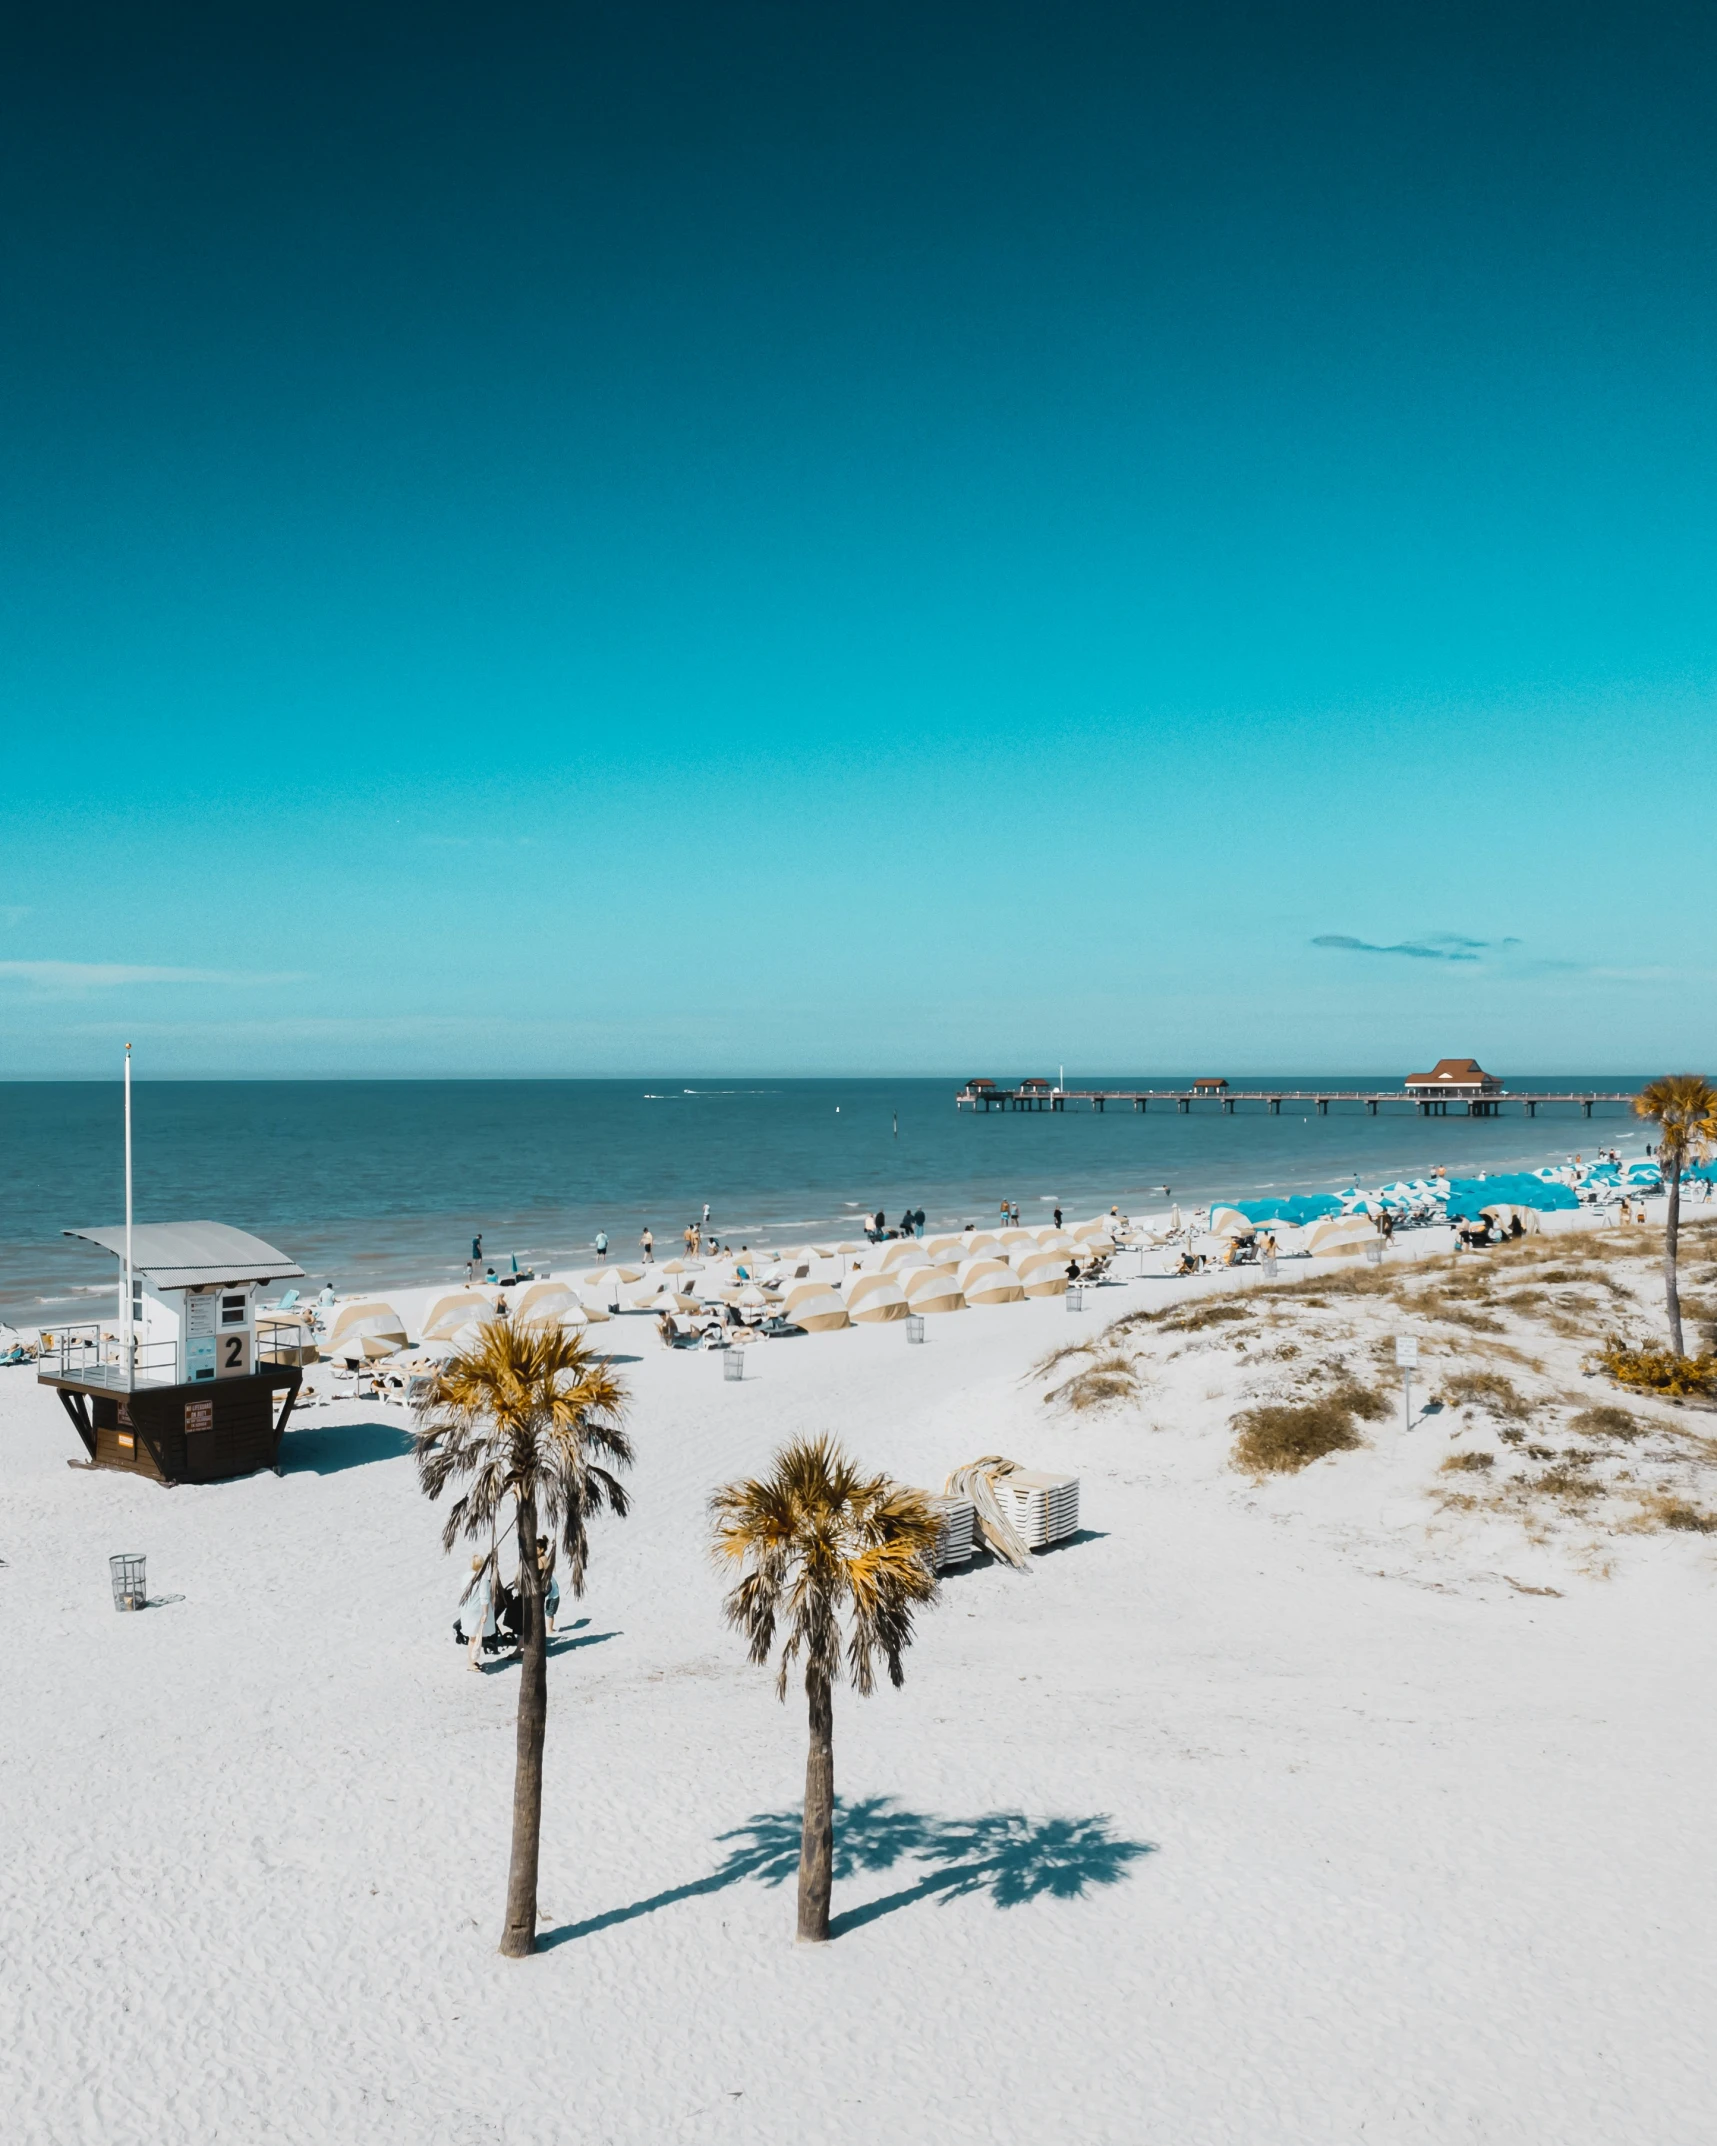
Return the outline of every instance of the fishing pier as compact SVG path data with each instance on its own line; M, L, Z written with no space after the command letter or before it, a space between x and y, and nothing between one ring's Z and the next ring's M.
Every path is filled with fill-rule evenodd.
M957 1092L956 1107L976 1111L1061 1112L1076 1106L1101 1114L1112 1108L1147 1112L1152 1106L1190 1115L1195 1109L1234 1114L1242 1106L1279 1116L1286 1105L1293 1114L1328 1115L1332 1107L1361 1108L1372 1117L1384 1112L1409 1112L1424 1117L1463 1114L1473 1117L1499 1117L1506 1106L1519 1108L1531 1119L1542 1109L1576 1110L1588 1120L1599 1105L1631 1110L1633 1092L1587 1091L1508 1092L1502 1089L1428 1091L1407 1087L1373 1090L1268 1088L1236 1089L1225 1082L1203 1081L1182 1089L1064 1089L1045 1080L1026 1080L1011 1088L986 1080L972 1080Z

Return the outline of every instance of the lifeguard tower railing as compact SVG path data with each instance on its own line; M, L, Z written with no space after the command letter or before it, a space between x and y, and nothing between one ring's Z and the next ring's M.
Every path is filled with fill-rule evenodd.
M124 1338L97 1322L60 1327L44 1335L36 1366L38 1382L76 1385L126 1393L153 1386L172 1386L182 1383L177 1340L136 1341L128 1351ZM256 1370L314 1362L314 1340L309 1326L270 1324L256 1332L254 1363Z

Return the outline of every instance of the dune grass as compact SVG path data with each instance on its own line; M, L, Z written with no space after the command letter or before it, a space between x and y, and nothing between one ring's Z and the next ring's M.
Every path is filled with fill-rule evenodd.
M1234 1452L1235 1465L1257 1478L1270 1474L1294 1473L1331 1453L1359 1448L1364 1442L1356 1430L1353 1407L1337 1395L1305 1403L1259 1404L1234 1418L1237 1437Z

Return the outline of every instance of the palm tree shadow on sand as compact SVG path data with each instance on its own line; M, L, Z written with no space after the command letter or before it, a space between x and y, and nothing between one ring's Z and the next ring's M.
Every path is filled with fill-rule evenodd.
M928 1900L986 1894L999 1910L1042 1898L1073 1899L1123 1880L1133 1863L1154 1852L1154 1844L1116 1836L1107 1817L1031 1819L1019 1811L998 1811L967 1819L946 1819L902 1809L888 1796L837 1803L833 1875L836 1882L916 1864L922 1871L911 1884L831 1918L830 1937L853 1931L898 1910ZM614 1910L541 1934L540 1950L573 1941L749 1879L775 1887L797 1880L803 1813L794 1809L757 1815L718 1839L732 1846L711 1874Z

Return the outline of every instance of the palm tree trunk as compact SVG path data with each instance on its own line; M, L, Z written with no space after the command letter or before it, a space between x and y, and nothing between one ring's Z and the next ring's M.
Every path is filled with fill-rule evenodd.
M1668 1202L1665 1247L1665 1276L1666 1304L1672 1349L1677 1357L1684 1355L1682 1324L1678 1293L1677 1270L1681 1157L1679 1153L1672 1151L1669 1156Z
M812 1672L807 1675L810 1729L798 1888L798 1942L821 1942L828 1940L832 1881L832 1855L834 1784L831 1684L827 1678Z
M512 1835L505 1927L500 1947L503 1956L524 1957L535 1952L543 1763L547 1705L546 1642L541 1596L541 1578L536 1559L535 1497L527 1493L517 1497L518 1590L523 1621L521 1675L518 1705Z

